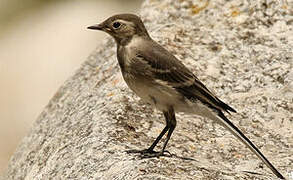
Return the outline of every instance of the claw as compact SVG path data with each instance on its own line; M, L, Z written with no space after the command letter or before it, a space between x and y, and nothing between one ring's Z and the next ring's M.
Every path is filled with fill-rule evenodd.
M130 154L131 153L135 153L144 154L149 153L150 154L157 153L154 151L149 149L146 149L142 150L127 150L126 152Z
M129 150L125 152L130 153L138 153L140 154L142 159L147 158L157 157L158 159L160 156L171 157L172 157L172 154L168 151L166 150L158 152L155 151L150 149L145 149L143 150ZM166 153L168 154L165 154Z
M174 155L171 153L167 150L166 149L163 153L165 152L169 154L170 158L171 157Z

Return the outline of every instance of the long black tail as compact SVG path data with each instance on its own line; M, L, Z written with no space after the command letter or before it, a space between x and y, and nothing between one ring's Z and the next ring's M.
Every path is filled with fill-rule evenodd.
M267 165L267 167L271 169L274 174L279 178L281 179L285 179L278 171L267 159L258 149L241 131L230 121L229 121L221 111L220 112L219 110L218 115L221 119L221 123L234 135L240 140L253 152Z

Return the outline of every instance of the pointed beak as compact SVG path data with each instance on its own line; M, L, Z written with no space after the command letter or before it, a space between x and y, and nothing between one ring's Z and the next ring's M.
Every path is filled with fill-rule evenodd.
M103 24L95 24L95 25L87 27L87 29L98 30L103 30L104 27Z

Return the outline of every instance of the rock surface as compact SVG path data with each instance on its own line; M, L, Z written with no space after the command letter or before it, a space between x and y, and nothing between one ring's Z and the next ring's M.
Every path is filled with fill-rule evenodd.
M112 39L107 38L93 54L91 54L74 76L68 79L55 95L34 124L30 132L22 141L12 158L3 179L174 179L271 179L275 177L267 167L239 141L223 128L208 119L177 113L178 125L167 148L175 156L147 159L142 159L133 154L129 155L125 151L131 149L142 149L149 146L164 126L164 120L162 114L140 101L138 97L128 89L122 78L116 59L115 45ZM260 149L284 176L288 177L293 170L293 33L293 0L279 1L262 0L253 2L236 0L232 1L219 0L215 1L168 0L156 1L151 0L143 3L141 15L152 37L178 57L187 66L211 89L223 100L239 112L228 116Z

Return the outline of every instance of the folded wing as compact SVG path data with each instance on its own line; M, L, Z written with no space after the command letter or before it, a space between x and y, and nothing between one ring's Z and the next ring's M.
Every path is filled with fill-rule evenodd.
M212 108L217 110L229 112L237 112L233 108L223 102L208 90L204 84L200 82L198 78L183 65L176 57L171 54L166 50L157 44L157 46L152 45L153 49L145 49L142 51L138 51L137 58L140 58L140 61L144 61L142 62L149 65L148 71L150 71L153 77L154 77L160 82L168 85L172 87L182 94L191 101L196 101L198 100Z

